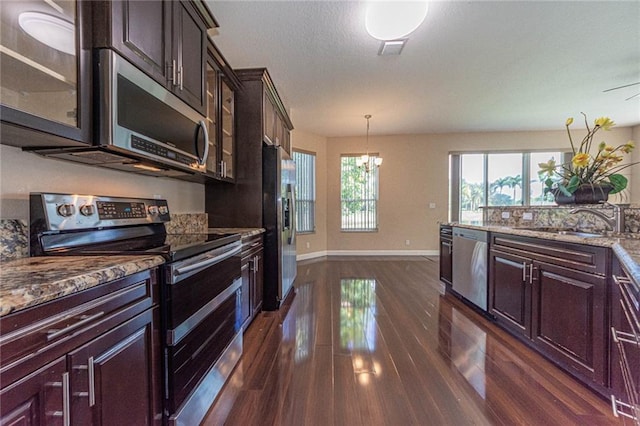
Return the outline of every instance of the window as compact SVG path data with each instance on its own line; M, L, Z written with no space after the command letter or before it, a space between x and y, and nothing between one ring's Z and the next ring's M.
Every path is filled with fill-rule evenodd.
M341 231L377 231L377 212L379 169L375 164L376 154L369 154L368 168L357 166L356 161L360 156L352 155L345 155L341 157Z
M297 233L311 233L315 231L315 163L316 157L314 153L294 151L293 156L296 166L295 204L296 212L296 221L295 225Z
M482 213L481 206L549 205L553 204L553 200L545 196L543 185L537 173L539 163L546 162L551 158L555 158L560 163L563 159L563 152L518 152L516 153L489 153L455 154L450 155L451 181L451 220L471 224L482 224Z

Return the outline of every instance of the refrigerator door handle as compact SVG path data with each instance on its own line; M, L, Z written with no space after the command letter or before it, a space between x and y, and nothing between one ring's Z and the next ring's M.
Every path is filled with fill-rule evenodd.
M289 201L290 205L289 209L290 221L290 231L289 244L293 244L295 242L296 232L296 213L295 200L294 187L292 184L288 184L289 194Z

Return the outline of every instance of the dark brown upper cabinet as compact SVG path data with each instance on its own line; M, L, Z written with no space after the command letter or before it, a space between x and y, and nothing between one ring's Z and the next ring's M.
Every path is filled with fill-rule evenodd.
M91 41L87 23L90 19L92 1L58 1L54 3L42 1L4 0L0 2L0 43L2 47L0 59L0 88L2 93L0 111L2 123L0 127L2 143L15 146L52 146L62 142L66 145L80 145L91 141L92 116L91 107ZM56 31L57 36L42 37L43 28L48 29L46 34Z
M199 112L206 115L205 77L207 46L207 29L218 25L215 20L201 2L156 0L150 1L118 0L94 2L93 12L94 30L93 36L95 47L113 48L126 58Z
M222 55L212 42L209 42L206 69L206 104L207 126L209 141L209 149L207 157L207 177L230 182L235 181L235 161L236 140L235 101L236 91L240 88L240 83Z

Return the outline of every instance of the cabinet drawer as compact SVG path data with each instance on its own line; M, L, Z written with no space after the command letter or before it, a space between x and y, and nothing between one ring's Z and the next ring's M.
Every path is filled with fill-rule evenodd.
M258 252L263 249L263 240L262 233L258 235L252 236L242 240L242 256L243 262L247 258L254 256Z
M606 274L609 257L609 249L604 247L598 247L579 244L560 242L542 239L525 237L519 237L503 234L491 234L491 244L493 248L498 248L502 251L522 256L552 264L594 274Z
M0 323L0 382L7 385L16 379L17 368L11 368L20 363L30 370L54 359L80 344L101 334L149 308L156 302L155 271L146 271L118 280L111 282L3 317Z

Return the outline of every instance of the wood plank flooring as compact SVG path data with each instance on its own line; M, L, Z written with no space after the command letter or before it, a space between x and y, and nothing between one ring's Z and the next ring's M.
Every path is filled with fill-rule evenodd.
M243 357L204 421L204 425L591 425L621 424L613 415L609 404L453 297L440 295L437 257L412 257L408 258L333 258L299 264L295 295L277 312L262 312L245 333Z

